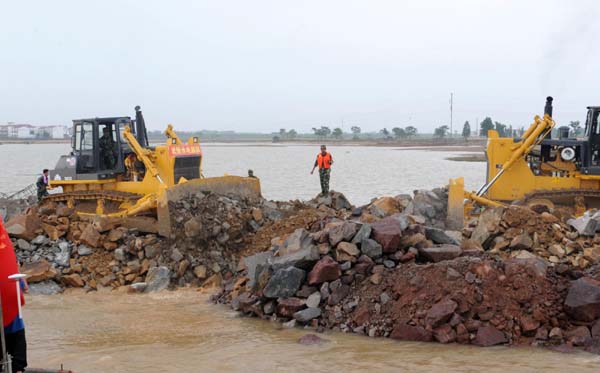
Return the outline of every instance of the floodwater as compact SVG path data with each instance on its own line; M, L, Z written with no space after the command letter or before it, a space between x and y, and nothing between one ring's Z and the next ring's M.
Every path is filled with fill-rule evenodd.
M466 346L414 343L331 333L322 336L329 341L321 346L301 346L296 340L310 331L281 329L280 325L254 319L240 318L226 307L209 304L206 296L190 290L148 295L100 294L77 294L29 297L24 311L27 327L30 367L58 368L61 363L77 372L315 372L373 371L382 372L413 371L484 371L494 372L517 371L599 371L600 357L581 352L567 355L542 349L497 347L484 349ZM355 204L367 203L372 197L410 192L415 189L442 186L452 177L465 176L467 187L474 189L484 181L485 164L448 161L444 158L461 152L410 150L380 147L330 146L334 161L331 184L333 189L341 191ZM281 200L310 198L319 192L318 176L309 174L318 149L314 146L207 144L204 148L204 175L244 174L251 168L261 179L263 193L266 198ZM15 191L32 183L38 170L53 167L59 155L68 151L68 144L47 144L43 145L0 145L0 157L3 161L3 176L0 180L0 192Z
M318 346L299 345L298 338L312 331L299 329L284 329L277 323L241 317L223 306L208 303L206 296L191 289L147 295L131 295L112 293L95 293L29 297L25 310L30 366L56 368L63 362L65 368L80 372L340 372L366 371L377 372L425 371L464 372L545 372L556 371L597 372L600 367L600 357L582 352L564 354L539 348L479 347L426 343L404 342L331 332L320 335L326 342Z
M388 147L342 146L329 146L334 162L332 169L330 185L332 189L343 192L354 205L366 204L374 197L407 193L423 188L429 189L447 184L450 178L464 175L466 186L470 189L475 189L483 183L485 178L485 164L481 162L457 162L444 159L462 152L416 150ZM320 192L318 172L310 175L319 147L310 145L233 144L204 144L204 176L221 176L226 173L233 175L246 175L249 168L253 169L256 176L260 177L263 195L267 198L277 200L310 199ZM3 176L0 180L0 192L14 192L35 182L36 174L44 168L53 168L60 155L69 152L69 144L29 144L23 145L5 144L0 146L0 158L4 163Z

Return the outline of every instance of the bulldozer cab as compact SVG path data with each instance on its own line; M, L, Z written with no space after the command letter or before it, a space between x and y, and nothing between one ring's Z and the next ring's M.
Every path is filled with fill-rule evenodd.
M87 175L86 179L93 178L102 179L114 177L115 174L123 173L125 171L124 162L124 154L129 151L129 146L122 136L126 126L132 126L132 120L128 117L122 117L118 118L101 118L78 120L74 120L72 143L72 154L75 158L76 170L77 174Z

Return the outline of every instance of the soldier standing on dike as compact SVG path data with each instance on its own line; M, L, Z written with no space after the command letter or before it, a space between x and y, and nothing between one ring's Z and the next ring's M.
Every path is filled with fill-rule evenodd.
M313 174L316 167L319 167L319 172L321 188L321 194L324 196L329 193L329 184L331 168L333 161L331 154L326 150L326 145L321 145L321 152L317 156L313 169L311 170L311 174Z
M48 169L44 169L42 173L38 178L36 182L37 192L38 203L42 201L44 197L49 195L48 191L47 190L49 181L48 176Z
M111 135L110 131L108 127L104 127L103 132L103 136L99 140L100 154L104 164L104 169L113 169L116 163L114 151L115 143Z

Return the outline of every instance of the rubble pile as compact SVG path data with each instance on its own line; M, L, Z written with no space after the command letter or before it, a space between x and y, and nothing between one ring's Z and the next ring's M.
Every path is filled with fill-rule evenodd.
M556 215L547 208L516 206L488 208L464 230L465 237L470 238L473 244L481 245L485 250L504 259L517 256L536 256L545 259L560 271L565 271L572 267L584 269L600 261L600 235L596 236L596 224L600 232L600 214L587 213L579 218ZM534 209L542 212L537 213Z
M49 282L57 283L64 287L79 287L91 290L102 288L130 288L136 291L149 291L160 290L170 286L218 286L224 278L231 278L243 253L262 251L265 239L271 240L272 235L290 231L317 221L329 214L340 213L330 207L332 199L321 201L311 201L314 207L298 202L274 202L263 200L253 201L223 196L207 192L199 192L171 204L173 231L170 239L157 236L156 219L146 217L84 220L63 204L46 204L40 208L31 208L26 214L16 215L4 225L13 241L23 271L29 278L34 288L59 290ZM344 195L333 194L333 201L345 201Z
M226 303L243 313L292 325L310 326L318 330L331 329L368 335L372 337L388 337L405 340L451 342L488 346L500 344L517 344L585 346L590 351L600 352L600 283L598 259L589 249L595 250L596 237L581 235L574 227L576 222L556 211L534 207L513 206L486 210L462 232L443 230L443 189L437 193L417 191L414 197L404 195L380 198L344 217L327 217L309 227L299 229L286 236L274 237L268 250L245 257L239 266L240 273L224 283L221 291L212 298L217 302Z

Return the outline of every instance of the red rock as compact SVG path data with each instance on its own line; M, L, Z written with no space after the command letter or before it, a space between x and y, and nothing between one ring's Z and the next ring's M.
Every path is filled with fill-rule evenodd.
M536 331L539 327L540 325L539 321L535 320L533 317L527 316L525 316L521 318L520 323L521 328L524 333L528 333Z
M431 325L432 327L436 327L448 321L452 316L457 307L457 303L452 300L448 299L447 300L443 300L433 305L427 312L426 318L428 325Z
M99 232L92 225L88 225L83 231L80 237L80 241L85 244L93 248L95 248L99 247L101 236Z
M568 314L576 320L589 322L595 320L600 317L600 282L589 278L584 277L572 282L565 301L565 308Z
M80 276L79 274L75 273L73 274L67 275L62 277L62 279L63 283L67 286L74 287L83 287L85 284L83 280Z
M416 256L415 252L411 251L408 251L399 258L399 261L402 263L406 263L415 260Z
M47 236L51 239L49 240L55 241L66 234L66 231L61 230L56 226L51 225L46 223L42 223L42 227Z
M477 331L476 337L474 341L474 344L485 347L506 343L507 341L506 337L503 332L499 331L495 327L491 326L481 326Z
M368 306L364 305L362 305L354 312L353 319L356 325L360 326L364 324L369 321L370 315L369 311Z
M337 279L341 276L341 270L338 263L334 259L329 256L324 256L315 264L313 268L308 275L308 281L309 285L322 284L320 283L333 281Z
M280 299L277 306L277 313L279 316L291 318L293 317L293 314L299 311L305 307L305 301L301 299L293 297L289 297L291 298Z
M401 238L402 238L402 230L401 223L393 217L388 217L371 224L372 229L371 238L381 245L384 253L392 253L398 250Z
M439 328L435 329L433 334L436 340L441 343L451 343L455 341L457 335L453 328L448 324L445 324Z
M30 241L34 239L37 235L36 231L41 228L41 222L38 216L31 213L27 214L17 215L7 221L4 225L7 232L11 237L24 239Z
M31 263L24 263L21 267L20 271L24 274L28 275L27 281L32 283L45 281L53 278L57 275L57 271L51 265L48 261L43 259L39 261Z
M411 341L430 342L432 339L432 333L419 326L413 326L405 324L400 324L395 326L390 336L391 338L401 340Z

